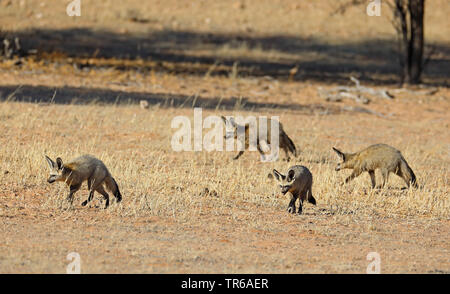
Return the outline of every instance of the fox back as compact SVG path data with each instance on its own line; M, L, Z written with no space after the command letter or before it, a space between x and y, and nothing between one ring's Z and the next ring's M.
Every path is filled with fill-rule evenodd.
M92 156L88 155L84 155L70 161L69 163L63 164L61 158L58 157L56 160L56 164L49 158L46 155L46 158L50 168L50 175L48 179L48 183L52 183L56 181L60 181L65 182L68 186L80 184L85 181L95 173L96 173L99 178L105 178L106 176L110 176L110 174L104 163L100 160Z

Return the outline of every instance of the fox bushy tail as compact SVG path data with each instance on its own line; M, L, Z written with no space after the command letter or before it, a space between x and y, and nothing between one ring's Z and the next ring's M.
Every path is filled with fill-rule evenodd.
M417 185L416 177L413 171L405 160L402 158L400 165L400 170L403 178L407 183L412 185L414 188L418 188L418 183Z
M295 145L291 139L289 138L290 137L286 135L288 134L285 134L288 141L288 146L289 150L293 153L295 157L297 157L297 153Z
M118 202L120 202L122 200L122 196L120 192L119 188L115 180L112 176L108 176L110 177L106 177L105 182L107 188L115 197L117 201Z

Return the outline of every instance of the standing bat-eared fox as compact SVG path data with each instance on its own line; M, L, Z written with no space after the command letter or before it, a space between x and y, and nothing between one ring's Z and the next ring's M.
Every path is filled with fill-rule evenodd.
M228 119L223 116L220 116L224 122L226 127L231 127L233 130L227 130L226 134L223 138L228 139L234 136L234 139L238 139L238 128L243 128L245 131L245 148L238 153L233 159L235 160L239 158L244 152L244 150L249 148L250 140L250 125L251 124L247 123L243 126L236 123L233 117L231 117ZM290 152L297 158L297 153L295 145L293 142L284 131L281 122L278 122L279 130L279 148L283 149L286 155L286 160L289 161L290 160L289 153ZM271 122L272 120L268 118L267 121L267 131L266 142L270 145L271 137ZM265 154L261 148L259 137L259 123L257 123L256 130L257 131L256 138L257 149L261 155Z
M298 197L299 199L299 203L298 214L302 214L302 207L303 201L307 200L310 204L316 205L316 201L312 194L312 182L313 180L312 175L308 168L300 165L296 165L289 168L286 175L281 174L281 173L274 169L273 173L276 179L280 182L280 186L282 194L285 195L287 192L291 198L287 211L291 213L295 213L296 211L295 203Z
M368 147L359 152L353 153L344 153L333 147L333 149L343 161L336 166L335 170L338 171L342 169L353 169L352 174L344 181L347 183L358 176L365 171L369 173L371 180L372 188L375 188L376 184L375 179L375 170L380 169L383 179L381 187L384 187L388 180L389 173L394 173L403 179L409 188L411 184L416 188L418 187L415 174L399 151L391 146L384 144L376 144Z
M116 202L120 202L123 199L116 182L102 161L90 155L83 155L63 165L62 159L58 157L56 163L47 156L45 156L47 162L50 169L50 175L47 181L50 183L57 181L65 182L69 187L70 191L68 195L67 199L72 205L74 193L78 191L85 180L88 183L89 195L88 199L82 202L82 206L86 206L93 198L95 191L103 195L104 199L106 200L105 209L109 206L109 194L104 190L103 185L115 196Z

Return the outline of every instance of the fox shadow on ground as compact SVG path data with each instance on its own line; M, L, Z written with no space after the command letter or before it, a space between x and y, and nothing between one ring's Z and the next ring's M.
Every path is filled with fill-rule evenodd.
M141 59L154 61L153 65L138 67L143 71L165 71L176 74L201 75L229 75L232 67L237 61L239 68L239 76L268 76L282 80L289 79L299 81L315 81L333 83L348 82L349 75L356 75L361 81L371 84L398 84L400 69L397 52L397 44L396 40L373 39L335 44L312 38L304 38L285 35L265 36L254 36L250 34L224 33L203 33L192 31L158 30L143 34L119 33L109 31L86 28L72 28L63 30L35 29L3 34L19 37L25 50L37 49L38 58L46 59L46 53L58 52L68 57L74 57L134 60ZM432 47L435 53L428 61L423 75L426 83L438 86L448 86L450 74L450 45L443 43L427 44ZM111 62L110 67L126 70L130 68ZM79 63L78 67L88 67L93 65ZM217 63L223 66L211 70ZM279 57L269 58L268 53ZM293 74L292 68L297 68ZM241 52L242 47L245 52Z

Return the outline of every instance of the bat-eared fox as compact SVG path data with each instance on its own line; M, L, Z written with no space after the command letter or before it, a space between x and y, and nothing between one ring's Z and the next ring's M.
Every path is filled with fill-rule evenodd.
M104 190L103 183L109 191L112 192L118 203L123 199L117 184L102 161L89 155L84 155L64 164L61 158L56 158L56 163L47 156L45 156L47 162L50 169L50 175L47 181L50 183L57 181L64 182L69 186L70 191L68 195L67 199L72 205L74 193L78 191L85 180L88 183L89 195L88 199L83 202L81 206L86 206L93 198L95 191L103 195L104 199L106 200L105 209L109 206L109 194Z
M286 175L281 174L281 173L274 169L273 173L275 177L280 183L281 191L284 195L288 193L291 199L287 210L291 213L295 213L296 211L295 203L298 197L299 199L299 203L298 214L302 214L302 205L303 201L307 200L310 204L316 205L316 201L312 194L312 184L313 178L311 173L307 167L299 165L296 165L289 168Z
M333 147L333 149L343 161L336 166L335 170L338 171L342 169L353 169L352 173L345 181L346 184L351 180L357 177L364 172L369 172L373 189L376 185L375 178L375 170L380 169L383 179L381 187L384 187L388 180L389 173L394 173L403 179L406 183L408 187L412 184L416 188L418 187L414 173L400 152L396 149L385 144L376 144L368 147L359 152L353 153L344 153Z
M226 127L231 127L231 130L227 129L224 138L227 139L234 137L234 139L238 139L238 128L243 128L245 131L245 148L238 153L233 159L235 160L239 158L244 152L244 150L249 148L250 140L250 125L251 124L247 123L243 126L236 123L232 116L229 120L223 116L220 116L224 122ZM279 129L279 148L283 149L286 155L286 160L289 161L290 160L289 153L290 152L297 158L297 153L295 145L293 142L284 131L281 123L278 121ZM257 131L256 138L257 149L261 155L265 154L260 145L259 123L257 123L256 130ZM272 120L268 118L267 121L267 128L266 142L270 145L271 137L271 122Z

